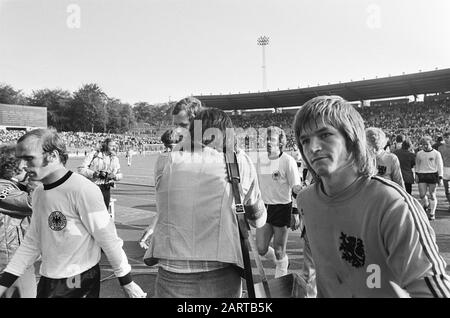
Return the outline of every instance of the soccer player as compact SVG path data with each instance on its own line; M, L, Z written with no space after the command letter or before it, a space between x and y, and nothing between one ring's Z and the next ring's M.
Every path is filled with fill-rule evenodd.
M296 161L293 157L284 152L286 144L286 134L281 128L272 126L267 128L267 158L264 158L258 162L257 170L262 194L262 198L267 208L267 223L261 228L256 228L256 241L259 254L272 261L275 266L275 276L276 278L287 274L289 262L286 252L286 247L288 235L288 229L291 225L292 201L292 191L296 195L301 189L301 180ZM299 218L297 213L295 222L299 224ZM273 248L269 245L273 237Z
M404 187L404 183L401 171L400 164L399 160L397 156L384 150L387 140L385 133L379 128L374 127L366 128L366 133L368 144L374 152L376 156L376 163L378 172L378 176L391 180Z
M420 144L423 148L416 154L416 182L418 183L419 195L424 208L427 212L429 220L435 220L435 213L437 205L436 188L437 185L442 186L443 172L443 163L441 153L432 148L432 138L429 136L425 136L420 139ZM426 194L427 190L428 189L430 197L428 198Z
M133 151L132 148L129 148L126 153L127 165L130 166L131 166L132 162Z
M124 242L117 236L116 228L105 207L100 189L96 185L85 178L66 169L65 165L68 155L65 145L56 131L45 129L36 129L25 134L18 141L15 155L25 163L25 169L31 181L41 181L44 186L38 186L34 191L32 199L33 213L30 226L24 240L15 253L0 279L0 295L41 256L42 262L40 269L41 276L37 289L37 298L98 298L100 289L100 266L101 248L105 253L126 295L140 298L146 295L138 285L133 282L130 274L131 268L122 247Z
M318 297L394 297L398 295L392 287L391 282L399 286L413 297L450 297L450 280L445 271L446 263L439 253L434 232L420 203L412 197L396 183L374 175L375 171L373 154L368 150L363 119L357 110L339 96L321 96L312 99L305 103L295 115L294 128L297 143L304 159L315 179L314 185L306 188L297 197L297 203L304 217L312 254L317 272Z
M443 161L443 180L445 193L449 206L448 210L450 213L450 132L447 132L443 134L444 140L445 143L439 146L438 151L441 153Z

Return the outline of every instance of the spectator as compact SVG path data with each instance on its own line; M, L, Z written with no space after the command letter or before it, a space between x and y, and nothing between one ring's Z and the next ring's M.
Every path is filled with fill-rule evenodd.
M438 136L436 140L436 144L435 142L432 146L433 149L438 150L439 147L444 144L444 140L443 136Z

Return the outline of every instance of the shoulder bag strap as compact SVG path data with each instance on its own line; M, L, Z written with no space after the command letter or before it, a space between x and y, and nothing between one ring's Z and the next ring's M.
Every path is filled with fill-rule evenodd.
M231 184L235 203L235 211L239 227L241 247L243 256L245 276L247 286L248 296L250 298L256 298L249 252L249 250L253 250L255 259L262 281L265 292L267 297L270 297L270 292L268 284L260 258L247 221L245 215L244 206L241 201L240 175L235 152L231 153L226 152L225 157L228 177Z

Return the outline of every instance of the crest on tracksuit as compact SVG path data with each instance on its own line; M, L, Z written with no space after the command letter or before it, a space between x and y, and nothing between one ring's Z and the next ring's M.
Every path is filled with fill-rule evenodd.
M378 165L377 167L378 171L378 175L382 175L386 174L387 168L386 166Z
M48 224L51 229L55 231L60 231L64 229L66 227L67 223L66 216L65 218L64 214L59 211L55 211L51 213L48 218Z
M339 250L343 254L341 255L342 259L350 263L354 267L358 268L363 266L365 263L365 257L364 246L363 241L359 238L347 235L341 231L340 241L340 245Z
M281 174L279 170L275 171L272 174L272 178L275 182L276 181L280 180L281 176Z

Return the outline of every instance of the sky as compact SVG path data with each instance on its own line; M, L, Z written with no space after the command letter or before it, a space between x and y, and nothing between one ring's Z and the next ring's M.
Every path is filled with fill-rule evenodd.
M9 84L29 95L34 89L59 88L73 92L86 83L96 83L110 96L132 104L138 102L158 103L177 100L190 95L201 95L257 92L263 90L262 47L257 45L257 37L264 35L269 36L269 43L265 48L266 81L268 90L280 90L388 76L450 67L450 0L114 0L0 0L0 83Z

